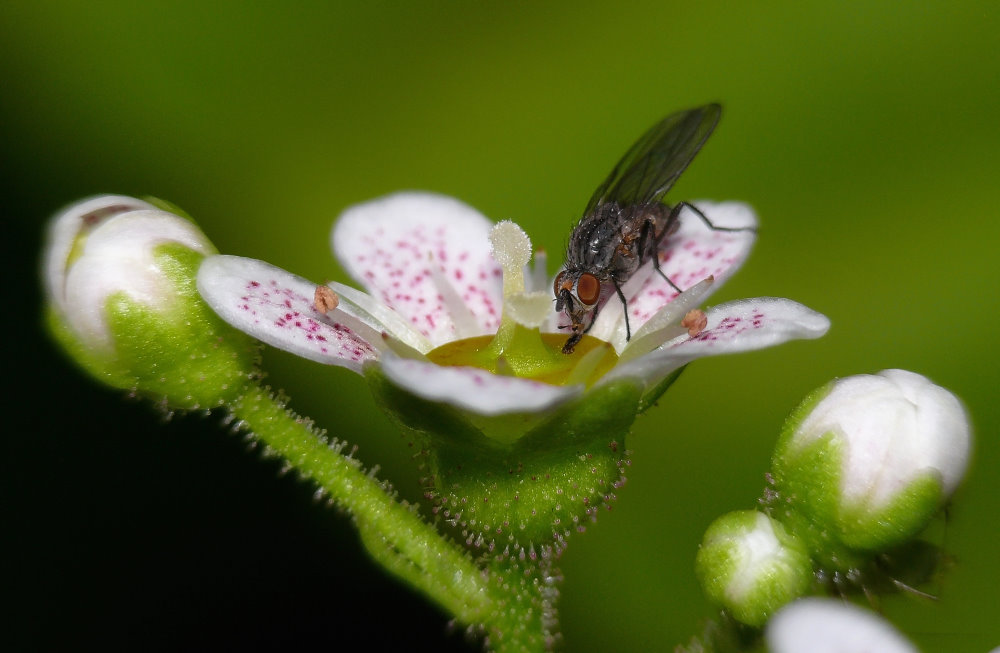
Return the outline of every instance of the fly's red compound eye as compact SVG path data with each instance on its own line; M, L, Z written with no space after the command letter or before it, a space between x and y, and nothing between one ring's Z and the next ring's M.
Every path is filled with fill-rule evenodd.
M600 297L601 285L597 277L592 274L584 273L579 278L577 283L576 294L580 301L589 306L595 305Z

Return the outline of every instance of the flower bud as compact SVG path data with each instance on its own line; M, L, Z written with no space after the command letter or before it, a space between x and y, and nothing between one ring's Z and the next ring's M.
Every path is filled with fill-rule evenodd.
M213 245L192 222L140 200L119 196L101 196L82 201L64 209L53 218L43 256L50 329L76 361L102 382L162 400L173 409L217 406L245 386L252 368L253 347L249 338L225 325L203 304L195 286L196 272L204 256L215 252Z
M858 557L906 542L924 528L961 481L969 460L971 440L969 424L963 407L954 395L920 375L902 370L887 370L875 375L861 375L841 379L818 391L793 413L787 422L773 458L773 476L778 502L772 505L773 514L807 540L820 563L844 570L858 563Z
M805 592L812 578L812 565L807 551L802 543L788 532L780 523L759 512L753 511L735 511L716 519L707 529L696 559L696 572L705 592L710 599L721 605L738 621L755 627L763 624L774 611Z

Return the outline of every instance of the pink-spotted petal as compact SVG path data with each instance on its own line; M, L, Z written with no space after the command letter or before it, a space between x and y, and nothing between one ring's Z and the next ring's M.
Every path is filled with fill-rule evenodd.
M270 345L320 363L342 366L360 372L362 364L379 356L374 344L380 342L381 335L337 307L324 315L313 306L316 284L262 261L242 257L218 255L207 257L199 269L197 284L202 297L221 318L238 329Z
M373 296L403 316L435 346L460 338L494 332L499 324L502 308L501 269L491 256L489 236L493 223L465 204L449 197L429 193L403 192L348 208L335 223L332 234L334 253L353 277Z
M814 339L824 335L831 324L827 317L791 300L780 298L755 298L731 302L714 307L705 312L708 322L705 329L695 336L683 335L642 357L618 366L601 381L602 383L618 378L629 377L640 378L652 385L676 369L696 359L708 356L757 350L797 339Z
M684 290L711 276L715 279L712 290L717 290L745 261L756 239L757 218L749 205L737 202L712 202L700 201L694 204L717 227L748 229L736 232L713 230L690 208L685 207L680 214L680 226L676 233L661 243L659 253L661 270L675 285ZM658 274L653 271L634 295L628 297L629 322L633 333L665 305L679 294ZM621 315L620 304L607 307ZM620 329L624 330L623 318Z
M581 394L584 386L555 386L526 379L497 375L478 368L466 367L445 367L425 362L386 355L381 362L382 371L393 383L424 399L451 404L456 407L486 416L543 411Z

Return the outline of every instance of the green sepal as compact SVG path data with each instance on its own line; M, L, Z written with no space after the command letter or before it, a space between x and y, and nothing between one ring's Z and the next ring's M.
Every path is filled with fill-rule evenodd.
M154 249L154 260L172 284L172 295L159 306L149 306L133 300L122 292L109 295L105 305L108 328L112 341L111 348L91 347L79 339L50 305L46 311L46 320L51 333L82 368L100 382L154 400L165 408L187 410L212 408L227 403L242 394L254 376L259 349L255 342L248 336L224 323L202 300L196 286L196 275L203 256L179 244L163 244Z
M559 542L589 521L604 504L613 499L626 463L624 440L636 416L641 394L640 384L628 379L596 387L575 400L542 413L488 417L474 415L445 404L424 400L393 384L381 372L377 364L369 364L363 371L379 404L427 454L428 488L438 507L438 514L461 530L468 543L502 551L509 546L516 550Z
M649 390L644 393L640 402L638 409L639 414L644 412L656 404L659 399L672 385L676 381L686 368L686 364L670 373Z

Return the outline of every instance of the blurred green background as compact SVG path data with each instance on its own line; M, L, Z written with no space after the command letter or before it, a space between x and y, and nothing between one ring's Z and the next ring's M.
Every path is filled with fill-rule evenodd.
M160 195L187 209L223 252L262 258L315 280L345 278L328 252L328 225L343 207L399 189L421 188L455 195L495 218L515 218L547 250L558 253L591 192L636 137L665 113L718 99L726 107L721 126L670 197L746 200L759 210L762 237L749 263L712 301L763 295L792 297L830 316L834 326L823 340L696 363L634 430L631 474L615 508L573 541L563 560L562 618L566 644L571 651L670 650L712 613L693 578L692 561L704 527L723 511L754 506L780 422L804 394L834 377L898 366L923 373L964 398L976 427L976 458L947 523L937 524L931 537L954 553L958 566L934 591L937 603L896 596L883 601L884 613L926 651L982 652L998 644L1000 474L997 332L1000 225L996 204L1000 143L1000 5L994 2L730 3L463 3L7 2L0 9L0 126L8 282L6 412L13 420L2 445L6 593L16 600L4 637L20 646L100 644L109 648L240 647L262 649L361 641L369 648L477 649L449 630L444 615L369 565L344 515L311 504L311 490L219 428L218 416L163 419L149 408L89 382L56 352L38 328L37 254L46 217L68 201L100 192ZM355 375L267 351L269 382L291 394L293 407L361 447L358 455L411 499L421 498L411 455Z

